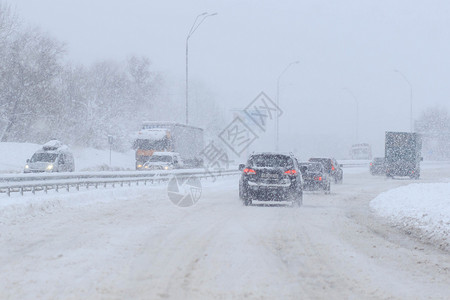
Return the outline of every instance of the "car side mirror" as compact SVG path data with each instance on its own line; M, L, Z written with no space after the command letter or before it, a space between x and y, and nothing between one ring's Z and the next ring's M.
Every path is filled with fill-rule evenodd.
M30 159L28 159L27 158L26 163L30 163Z
M342 168L343 168L343 164L339 164L339 167Z
M301 166L300 169L301 173L304 174L305 174L308 168L306 167L308 166Z
M239 164L239 171L243 171L245 168L245 164Z

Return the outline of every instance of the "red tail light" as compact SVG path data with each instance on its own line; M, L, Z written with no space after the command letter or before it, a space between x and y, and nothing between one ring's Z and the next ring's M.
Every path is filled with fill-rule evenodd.
M294 175L298 172L294 169L286 171L285 170L285 174L292 175Z
M246 168L242 171L246 174L256 174L256 173L253 169L247 168Z
M334 171L335 169L335 168L332 164L331 170Z
M313 178L315 179L313 180L322 181L322 177L321 176L317 176Z
M370 166L374 165L372 164L374 163L370 163Z

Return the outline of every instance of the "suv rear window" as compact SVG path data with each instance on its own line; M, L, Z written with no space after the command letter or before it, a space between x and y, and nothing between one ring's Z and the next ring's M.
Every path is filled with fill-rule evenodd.
M332 164L331 159L323 158L310 158L309 161L314 162L318 162L322 163L322 164L327 172L330 172L331 170Z
M302 163L299 165L304 166L308 167L307 168L307 172L322 172L322 169L323 167L321 163Z
M266 154L262 154L260 155L256 155L252 156L249 160L249 165L253 167L280 167L284 168L287 167L293 167L294 165L292 160L290 157L283 155L272 154L270 155Z

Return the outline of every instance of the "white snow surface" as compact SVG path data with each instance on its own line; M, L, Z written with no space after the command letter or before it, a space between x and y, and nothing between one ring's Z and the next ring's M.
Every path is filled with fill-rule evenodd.
M443 248L448 248L449 244L450 224L450 182L445 183L420 183L399 187L382 193L370 202L370 206L376 213L390 220L391 223L405 228L409 231L413 231L417 235L438 244Z
M304 206L297 208L281 203L266 205L259 203L245 208L238 199L238 176L203 182L202 198L193 208L176 208L168 199L166 182L155 185L54 192L7 196L0 193L0 299L292 299L444 299L450 295L450 256L435 248L447 250L450 219L450 200L449 165L440 163L425 164L419 183L411 179L388 180L381 176L370 176L367 165L344 162L344 183L332 186L331 195L315 192L304 193ZM0 143L0 172L21 172L24 163L41 145L13 143ZM109 162L109 151L90 149L71 149L76 157L77 171L97 170ZM113 153L113 166L133 170L135 154ZM371 212L378 214L396 226L388 226ZM421 240L411 239L404 229ZM433 245L427 247L424 240Z
M28 143L22 143L2 142L0 145L0 173L22 173L26 162L37 150L42 149L43 145ZM110 155L109 150L102 150L87 148L68 147L68 150L74 154L75 164L75 171L100 171L109 169L109 161ZM111 156L111 168L119 170L135 170L135 155L133 150L123 153L112 151Z
M59 148L63 146L63 143L61 141L57 140L51 140L47 142L43 145L43 148L55 148L55 149Z

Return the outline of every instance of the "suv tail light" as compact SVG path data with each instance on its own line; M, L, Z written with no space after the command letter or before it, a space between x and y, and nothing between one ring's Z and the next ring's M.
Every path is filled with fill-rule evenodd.
M316 176L315 175L314 180L321 181L322 181L322 177L320 176Z
M244 173L248 175L251 174L256 174L256 172L252 169L248 168L245 168L243 171Z
M294 169L286 171L285 170L285 174L292 175L296 175L297 173L298 172Z

